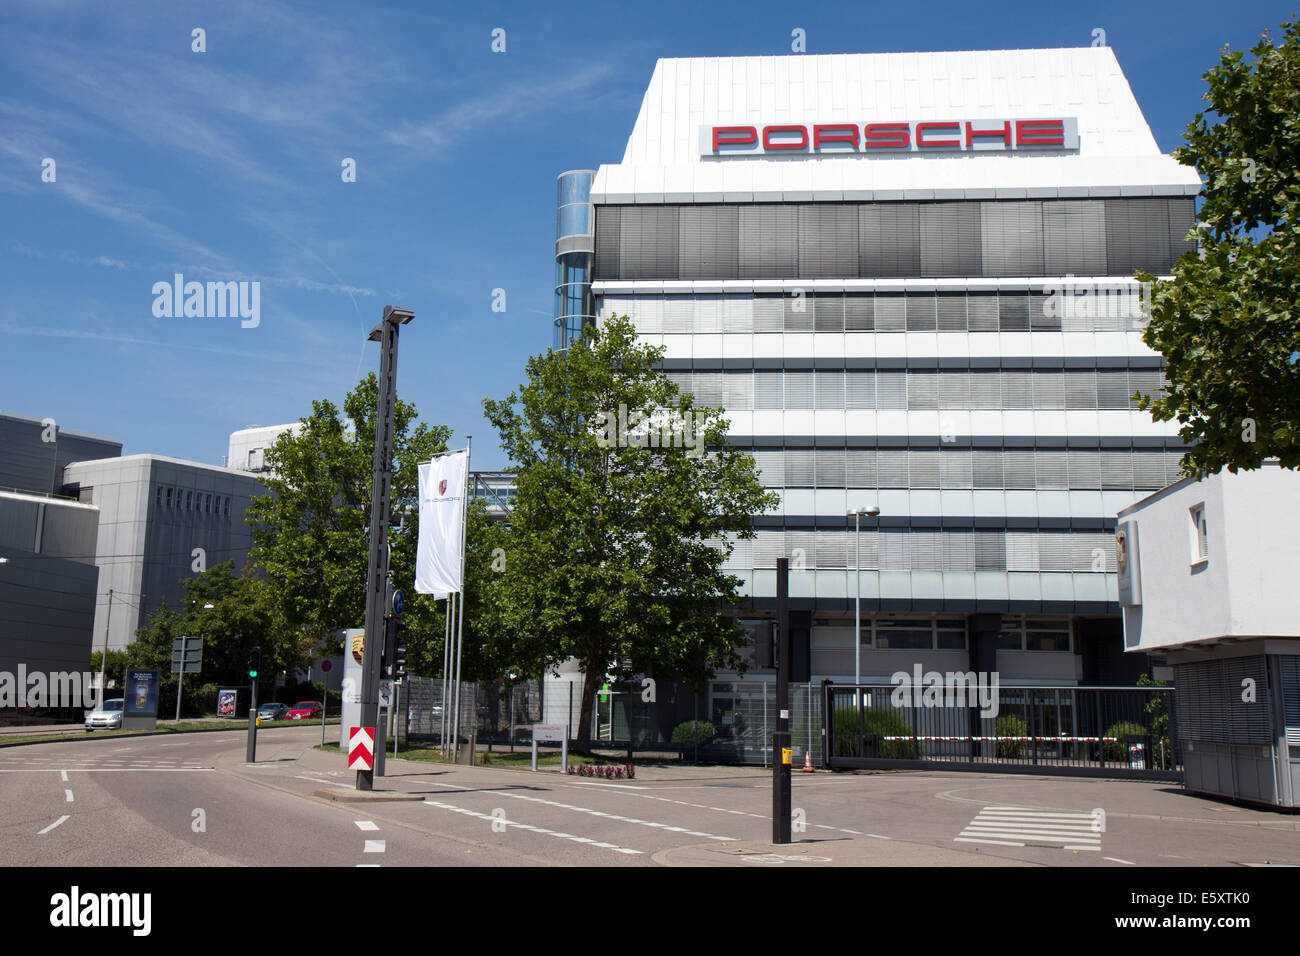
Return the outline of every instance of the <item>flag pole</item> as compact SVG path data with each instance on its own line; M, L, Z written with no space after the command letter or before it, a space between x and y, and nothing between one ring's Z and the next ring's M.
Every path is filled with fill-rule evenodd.
M470 471L471 455L470 449L472 436L467 435L465 484L462 489L462 530L461 571L461 589L458 604L458 613L456 651L456 707L454 736L458 755L459 743L461 671L461 663L463 647L463 632L464 594L466 579L465 545L467 533L467 507L471 477ZM471 753L471 765L474 759Z
M448 704L451 623L451 594L449 593L444 600L444 656L442 672L441 718L440 725L440 749L445 753L447 748Z

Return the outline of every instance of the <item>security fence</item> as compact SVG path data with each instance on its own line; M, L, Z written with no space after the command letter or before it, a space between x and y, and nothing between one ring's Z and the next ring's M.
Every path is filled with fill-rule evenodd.
M1181 759L1174 731L1173 687L980 686L963 682L960 675L945 675L949 679L921 685L823 685L831 748L824 766L835 768L944 769L1181 780Z

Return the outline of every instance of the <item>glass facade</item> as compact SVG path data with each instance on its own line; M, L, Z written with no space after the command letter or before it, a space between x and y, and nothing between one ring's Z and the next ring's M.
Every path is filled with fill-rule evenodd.
M557 180L557 214L554 322L554 347L558 350L566 349L573 338L579 334L584 325L595 323L595 310L591 287L594 262L594 211L589 197L595 172L587 170L577 170L561 174Z

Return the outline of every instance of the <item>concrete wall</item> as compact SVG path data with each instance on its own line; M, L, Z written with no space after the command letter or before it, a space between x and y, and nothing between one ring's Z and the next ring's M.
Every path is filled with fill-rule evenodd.
M121 454L121 443L113 439L58 428L57 424L46 426L42 419L5 412L0 412L0 487L32 492L58 493L64 467L74 461L115 457Z

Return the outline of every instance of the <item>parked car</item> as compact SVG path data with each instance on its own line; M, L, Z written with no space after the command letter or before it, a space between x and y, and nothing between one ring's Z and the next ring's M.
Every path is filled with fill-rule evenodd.
M289 710L288 704L272 702L262 704L258 709L257 717L261 720L280 720L284 719Z
M307 719L318 718L322 716L322 706L320 702L316 701L300 701L287 711L284 719Z
M90 733L95 729L120 729L122 725L124 698L104 700L97 708L87 713L85 717L85 730Z

